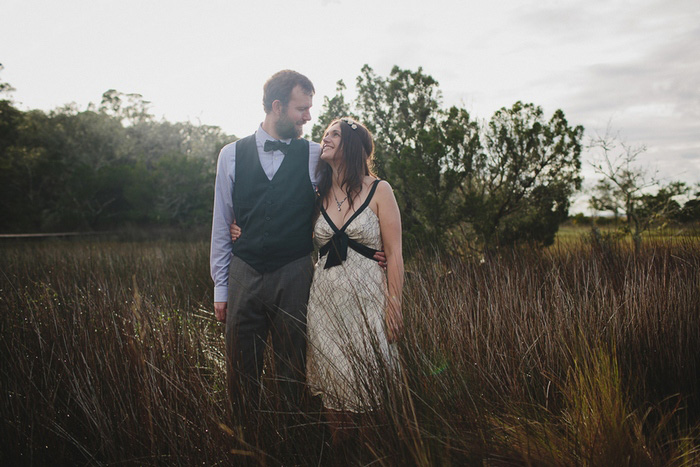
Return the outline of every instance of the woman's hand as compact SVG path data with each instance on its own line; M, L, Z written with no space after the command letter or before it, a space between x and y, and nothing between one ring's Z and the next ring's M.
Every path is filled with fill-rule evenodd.
M230 233L232 242L234 242L240 237L242 232L239 226L237 225L235 220L234 220L230 227Z

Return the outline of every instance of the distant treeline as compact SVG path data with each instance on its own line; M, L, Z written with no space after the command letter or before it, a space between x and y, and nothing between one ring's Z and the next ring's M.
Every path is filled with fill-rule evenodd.
M591 208L599 213L607 213L625 219L624 232L639 240L642 231L671 222L700 222L700 186L694 188L680 182L660 183L635 164L635 157L645 149L626 146L613 138L593 139L584 136L583 126L569 124L562 109L556 109L548 119L540 106L519 101L498 110L487 120L475 119L467 109L456 106L445 108L437 81L420 68L415 71L394 67L388 76L379 76L366 64L356 80L357 99L348 103L344 97L345 84L339 80L336 95L325 99L319 122L311 132L315 140L320 140L325 125L341 115L356 115L375 135L375 168L378 175L391 183L400 206L405 239L418 244L442 247L463 252L492 250L521 243L531 246L545 246L553 243L560 224L568 219L571 197L582 189L581 155L584 148L593 152L601 180L591 192Z
M100 104L81 111L72 104L47 113L40 110L20 111L9 99L0 101L0 233L119 229L128 225L141 226L190 226L210 224L217 153L220 148L234 138L214 126L158 121L148 112L148 102L135 94L126 95L111 90L104 93Z
M353 103L344 100L345 84L339 80L335 97L324 97L318 123L311 130L314 141L321 141L325 127L335 118L352 115L367 125L375 139L375 173L392 184L401 212L406 243L470 252L486 251L523 242L535 246L551 245L561 223L568 219L571 197L582 188L581 154L585 147L596 147L602 158L595 170L603 177L591 194L591 208L625 220L625 230L639 240L643 231L670 222L700 223L700 186L696 189L679 182L664 185L647 178L634 159L643 149L629 147L610 140L586 141L582 125L570 125L560 108L547 119L541 106L520 102L496 111L489 120L474 119L464 107L444 107L438 82L420 68L414 71L394 67L388 76L379 76L366 64L356 80L357 97ZM140 95L106 91L98 105L91 103L85 111L70 105L48 112L37 110L21 111L8 99L0 101L0 233L110 230L123 227L204 227L210 225L217 154L221 147L236 138L215 126L157 121ZM0 81L0 97L11 87Z

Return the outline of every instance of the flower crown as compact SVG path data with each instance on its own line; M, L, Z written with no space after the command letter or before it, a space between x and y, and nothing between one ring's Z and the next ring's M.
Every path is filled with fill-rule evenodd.
M355 121L350 118L346 117L339 119L349 125L353 130L356 130L358 126L357 125Z

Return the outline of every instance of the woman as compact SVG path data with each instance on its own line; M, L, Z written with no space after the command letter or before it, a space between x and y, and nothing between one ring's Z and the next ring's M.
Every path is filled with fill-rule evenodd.
M325 132L319 166L318 202L320 214L315 222L314 242L320 250L310 294L307 318L308 334L307 383L313 394L321 395L332 428L341 428L351 412L365 412L376 403L381 379L377 376L396 366L394 344L400 335L403 323L401 307L404 268L403 264L400 213L390 185L375 178L370 171L374 148L371 134L363 125L349 118L342 118L331 123ZM387 275L373 258L374 251L383 249L386 255ZM339 435L334 429L334 439Z

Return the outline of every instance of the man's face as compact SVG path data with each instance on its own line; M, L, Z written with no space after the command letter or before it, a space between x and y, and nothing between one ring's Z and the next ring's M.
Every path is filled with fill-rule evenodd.
M275 128L280 138L283 139L292 138L292 139L301 137L303 130L303 125L311 119L310 113L310 109L312 105L312 96L305 94L300 86L296 86L291 93L290 100L286 108L283 108L279 119L275 124Z

